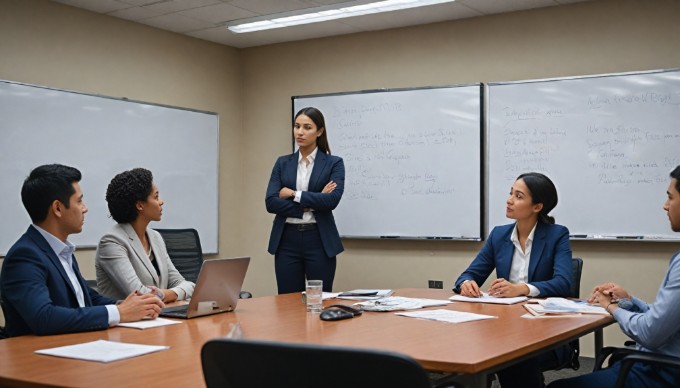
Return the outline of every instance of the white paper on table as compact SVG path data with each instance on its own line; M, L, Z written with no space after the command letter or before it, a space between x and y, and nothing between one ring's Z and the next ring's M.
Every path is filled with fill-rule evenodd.
M354 304L360 306L367 311L386 311L407 310L424 308L427 307L449 305L451 302L447 300L441 300L418 298L400 297L388 297L380 299L356 303Z
M492 316L479 314L442 309L438 309L436 310L427 310L412 312L394 313L397 315L416 318L440 321L452 323L460 323L481 320L497 318L496 316Z
M158 327L163 326L177 324L181 323L181 321L167 319L158 317L158 318L151 320L143 320L134 322L130 322L120 323L116 326L129 327L129 328L144 329Z
M455 295L450 297L449 300L456 301L466 302L481 303L506 304L513 304L525 301L528 299L526 296L503 298L490 296L484 292L481 297L468 297L460 295Z
M555 297L550 297L538 302L540 307L537 308L533 306L538 313L560 313L565 312L591 314L596 314L609 315L609 311L598 305L593 305L580 301L570 300L565 298Z
M104 340L91 341L92 342L46 349L36 350L35 353L40 354L68 358L108 363L114 361L130 358L158 351L169 349L169 346L160 346L124 343Z

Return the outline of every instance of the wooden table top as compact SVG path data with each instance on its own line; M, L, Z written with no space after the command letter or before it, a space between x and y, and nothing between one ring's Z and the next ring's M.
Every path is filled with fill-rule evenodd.
M339 321L321 321L317 314L307 313L299 293L241 300L235 312L185 320L181 324L143 330L119 327L93 332L48 336L23 336L0 341L0 386L33 386L37 385L87 387L100 382L112 386L204 386L200 357L201 346L209 340L227 335L231 323L240 323L244 338L292 342L301 342L388 350L407 354L415 359L427 370L440 372L475 373L494 369L509 361L579 337L611 324L614 319L601 315L584 315L579 317L540 319L521 318L527 311L520 305L499 305L458 302L440 308L497 316L493 319L457 324L422 320L400 316L387 312L367 312L355 318ZM34 354L35 350L88 342L98 339L152 345L168 345L171 349L108 364ZM399 289L394 295L445 300L452 295L452 291L425 289ZM355 301L333 299L324 302L325 306L336 303L351 304Z

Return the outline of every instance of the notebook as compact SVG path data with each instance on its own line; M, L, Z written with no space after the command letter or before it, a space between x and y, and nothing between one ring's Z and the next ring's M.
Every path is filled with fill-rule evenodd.
M192 296L188 304L163 308L159 316L175 318L190 318L226 312L233 311L236 307L241 289L249 263L250 257L242 257L240 258L216 259L207 260L203 262Z

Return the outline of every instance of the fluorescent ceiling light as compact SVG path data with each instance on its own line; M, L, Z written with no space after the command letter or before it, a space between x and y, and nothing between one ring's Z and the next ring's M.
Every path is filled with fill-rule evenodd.
M310 12L308 13L246 23L230 26L227 27L231 32L238 33L244 33L285 27L319 22L376 13L386 12L451 2L456 0L386 0L382 1L336 9L332 9L324 8L316 12Z

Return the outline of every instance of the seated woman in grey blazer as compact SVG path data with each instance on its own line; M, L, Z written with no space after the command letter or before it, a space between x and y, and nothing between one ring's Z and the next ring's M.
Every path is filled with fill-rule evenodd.
M165 303L191 298L195 284L185 280L175 267L170 259L163 239L159 233L148 227L150 221L161 221L163 201L150 171L142 168L136 168L114 176L107 189L106 199L111 216L117 223L100 241L96 251L95 264L98 290L101 294L117 299L123 299L132 292L136 290L142 293L155 292Z

